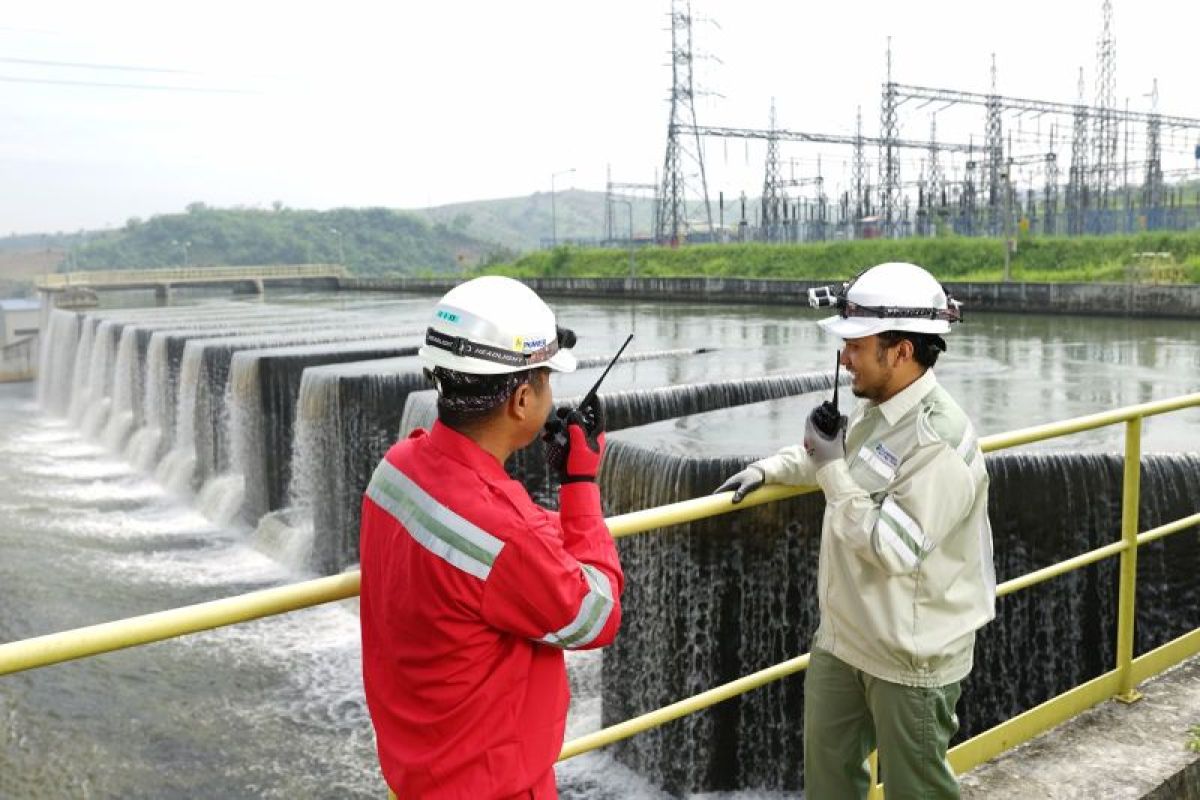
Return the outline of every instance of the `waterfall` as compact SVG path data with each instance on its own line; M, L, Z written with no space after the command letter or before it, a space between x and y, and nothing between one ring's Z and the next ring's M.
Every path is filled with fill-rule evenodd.
M69 390L69 400L67 406L67 417L72 423L77 425L81 419L86 402L86 392L89 384L94 355L93 350L98 322L95 318L84 317L81 322L81 332L74 360Z
M294 344L316 344L362 340L371 335L413 333L385 327L364 327L365 320L349 314L331 315L319 321L296 327L288 326L250 335L226 335L210 338L188 338L182 342L181 366L175 403L176 409L174 435L170 449L159 464L155 475L173 490L184 492L198 487L205 480L213 476L220 465L219 455L216 451L225 422L226 407L224 403L233 355L240 351Z
M74 374L76 355L80 346L81 318L79 314L59 309L52 309L49 316L46 335L40 351L37 392L39 407L51 414L60 416L66 413L70 401L72 381Z
M125 449L125 456L138 468L151 471L169 449L174 435L177 400L178 378L184 350L188 341L273 330L295 330L299 312L278 312L267 314L261 308L193 320L176 320L167 327L137 327L137 346L143 379L141 403L134 406L140 409L140 416L135 413L135 425L140 424Z
M204 365L202 340L190 340L185 344L181 365L176 403L174 443L155 469L156 479L171 491L183 494L191 493L196 461L195 436L198 398L202 382L207 386L203 372Z
M138 469L148 471L157 463L165 429L168 424L168 385L170 379L166 336L156 333L149 336L143 368L143 397L142 404L143 424L130 439L125 451L126 458Z
M626 578L623 630L604 658L604 724L612 724L806 652L817 623L816 573L823 498L818 493L620 540L619 547ZM965 683L959 710L961 741L1113 667L1117 560L1111 559L998 601L998 618L979 633L974 671ZM795 791L801 782L803 679L795 676L614 746L614 757L674 793L747 789ZM1006 453L989 456L990 502L998 577L1008 579L1119 539L1122 458L1114 455ZM707 494L751 458L664 451L659 440L668 434L662 425L613 435L600 480L608 513L622 513ZM1180 534L1140 549L1136 647L1139 654L1189 630L1200 613L1200 548L1194 535ZM1143 459L1141 527L1146 528L1192 513L1200 485L1200 455L1154 455Z
M309 568L328 575L357 562L360 498L377 464L395 440L405 400L410 392L429 388L419 359L411 357L310 368L304 371L297 405L288 511L268 521L268 527L277 526L280 518L286 518L298 537L311 543L294 549L305 554Z
M113 373L111 404L109 416L101 438L104 444L112 450L122 450L135 423L135 398L139 397L141 392L141 372L138 368L137 357L137 329L131 325L125 325L120 332L120 336Z
M224 424L218 430L212 453L216 463L201 472L214 475L201 490L202 506L228 523L237 512L250 522L284 506L290 478L296 404L301 390L302 375L307 368L322 365L412 355L418 350L411 337L401 338L374 338L343 342L247 350L234 352L225 387Z

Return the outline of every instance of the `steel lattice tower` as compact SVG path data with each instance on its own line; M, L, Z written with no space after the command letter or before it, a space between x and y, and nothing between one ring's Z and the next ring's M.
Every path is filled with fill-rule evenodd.
M697 169L709 233L713 232L711 206L708 195L700 136L695 134L692 142L686 142L680 128L695 130L697 126L694 104L692 33L692 20L690 0L672 0L671 21L672 48L671 53L672 83L667 144L656 225L659 234L673 244L680 243L688 230L688 216L686 203L688 184L685 162L689 162Z
M1093 124L1094 172L1094 205L1102 210L1109 207L1113 188L1116 183L1118 167L1117 159L1119 132L1116 116L1115 99L1115 42L1112 32L1112 0L1104 0L1102 8L1103 22L1102 33L1097 45L1096 107L1097 111Z
M867 189L865 151L862 130L862 117L861 106L857 108L856 125L856 132L853 147L852 180L854 193L855 211L855 222L856 236L862 218L868 214L868 200L865 193Z
M926 185L927 199L927 206L931 209L940 210L944 204L942 195L944 182L944 177L940 162L936 128L936 116L931 114L930 140L928 154L928 181Z
M1059 173L1058 160L1056 150L1056 129L1052 125L1050 135L1050 146L1045 155L1044 169L1043 226L1043 232L1047 235L1053 235L1057 233L1058 189Z
M995 54L993 52L991 70L991 93L988 97L986 108L986 126L985 149L987 161L988 234L994 236L1000 235L1002 226L1005 191L1002 178L1003 168L1003 152L1002 105L997 89L997 70Z
M1084 232L1086 212L1089 206L1087 149L1088 151L1088 109L1084 100L1085 86L1082 67L1080 67L1078 85L1079 99L1073 115L1072 154L1068 180L1066 200L1066 209L1068 217L1068 235L1079 235Z
M771 104L763 189L761 198L762 208L762 224L764 236L767 241L774 241L780 238L781 215L786 213L786 204L781 191L782 178L780 168L778 139L775 134L777 130L775 104L773 97Z
M1147 123L1146 170L1143 187L1143 207L1148 228L1156 227L1160 210L1163 203L1163 175L1161 167L1161 155L1160 132L1161 122L1158 112L1158 93L1157 80L1155 78L1151 95L1151 115Z
M891 38L888 37L886 62L887 78L882 95L881 109L880 182L880 202L886 235L894 236L900 184L899 155L898 148L895 143L899 136L898 127L896 86L892 79L892 63Z

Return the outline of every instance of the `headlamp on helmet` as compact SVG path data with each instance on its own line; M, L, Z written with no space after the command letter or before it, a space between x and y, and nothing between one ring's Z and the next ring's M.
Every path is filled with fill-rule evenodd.
M809 305L814 308L831 307L836 308L841 318L864 317L903 319L917 319L940 320L948 322L962 322L962 304L941 287L946 299L946 308L890 305L868 305L856 303L847 298L851 289L862 273L851 280L843 283L807 289Z

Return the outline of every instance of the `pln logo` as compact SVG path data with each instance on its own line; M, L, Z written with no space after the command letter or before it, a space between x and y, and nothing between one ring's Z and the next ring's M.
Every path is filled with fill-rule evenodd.
M527 353L541 349L546 346L546 341L545 337L537 338L522 337L518 336L514 338L514 350Z
M445 321L455 324L459 323L459 315L448 311L440 309L436 311L436 317Z

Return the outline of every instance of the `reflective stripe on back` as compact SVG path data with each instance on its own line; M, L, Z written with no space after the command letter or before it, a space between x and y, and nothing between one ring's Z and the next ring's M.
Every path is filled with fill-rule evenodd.
M412 538L433 554L455 567L483 580L487 578L494 562L504 546L503 541L476 526L441 504L385 459L378 466L366 491L369 498L404 526Z

